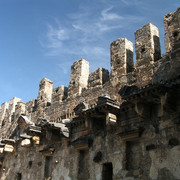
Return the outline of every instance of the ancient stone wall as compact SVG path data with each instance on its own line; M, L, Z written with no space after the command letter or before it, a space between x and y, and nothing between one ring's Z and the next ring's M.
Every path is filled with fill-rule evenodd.
M64 86L53 88L53 82L46 78L42 79L39 85L39 93L37 98L26 103L22 102L19 98L12 98L9 103L3 103L0 108L0 135L1 139L0 146L0 176L2 180L8 180L12 179L25 180L33 179L38 180L50 179L57 180L112 180L171 180L180 179L180 139L179 135L180 125L180 105L179 101L180 95L180 75L180 47L179 30L180 8L176 12L168 14L164 17L165 29L165 39L166 53L162 56L159 40L159 35L158 28L150 23L147 24L135 32L135 41L136 65L133 61L133 43L125 38L120 38L112 42L110 46L111 54L111 72L103 68L99 68L89 74L89 62L83 59L74 62L71 68L71 73L70 82L68 88Z
M172 50L174 48L178 48L179 46L180 30L179 23L180 25L180 17L179 12L180 10L178 9L175 13L171 13L167 14L164 18L165 32L165 43L166 51L168 52Z

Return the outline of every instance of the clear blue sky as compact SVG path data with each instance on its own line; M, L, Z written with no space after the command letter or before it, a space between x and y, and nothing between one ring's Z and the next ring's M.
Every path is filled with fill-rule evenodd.
M162 52L164 54L164 33L163 16L170 12L174 12L180 5L180 0L0 0L0 105L4 102L8 102L14 96L21 98L25 102L37 98L38 94L39 83L42 78L46 77L52 80L55 87L62 85L68 86L70 78L70 68L74 61L83 58L90 62L90 72L94 71L99 67L110 69L110 52L109 47L111 42L121 37L125 37L134 43L134 32L141 27L149 22L151 22L159 28L161 40Z

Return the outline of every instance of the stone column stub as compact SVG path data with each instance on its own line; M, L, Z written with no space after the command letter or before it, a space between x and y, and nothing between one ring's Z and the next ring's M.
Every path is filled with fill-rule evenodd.
M161 51L159 37L159 32L158 28L154 25L150 23L148 23L141 28L135 32L135 42L136 60L136 65L139 66L146 64L150 64L160 59L161 57Z
M158 28L154 25L150 23L148 23L141 28L135 32L135 42L136 60L137 80L137 84L139 87L143 87L151 83L152 77L154 72L153 71L153 63L161 58L161 51L159 37L159 32Z
M53 83L50 79L44 78L40 81L39 86L39 94L37 100L37 106L40 107L38 106L43 106L43 107L47 106L47 103L51 103L52 95L53 87Z
M76 96L81 94L83 88L87 88L88 83L89 71L89 62L82 58L82 59L79 60L74 62L72 66L71 67L71 72L70 81L68 89L68 97L72 96Z
M165 44L166 52L168 52L172 50L174 47L175 49L180 47L180 7L179 7L176 12L167 14L168 15L164 16L164 20L165 36Z
M111 74L110 76L111 80L115 86L120 80L122 83L126 83L127 79L126 77L127 73L132 72L134 68L133 57L133 43L125 38L119 38L111 43L110 49L111 53Z

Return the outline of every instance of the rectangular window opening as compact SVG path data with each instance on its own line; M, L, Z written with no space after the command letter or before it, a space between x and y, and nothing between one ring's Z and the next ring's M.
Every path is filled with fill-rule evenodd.
M102 180L112 180L113 178L113 167L112 163L105 163L103 164L102 175Z
M22 178L22 174L21 173L17 173L16 176L16 180L21 180Z
M45 159L45 165L44 174L45 180L51 178L52 166L52 157L50 156L46 156Z
M80 150L79 153L78 168L78 179L89 179L89 167L88 163L89 163L88 151L84 150Z

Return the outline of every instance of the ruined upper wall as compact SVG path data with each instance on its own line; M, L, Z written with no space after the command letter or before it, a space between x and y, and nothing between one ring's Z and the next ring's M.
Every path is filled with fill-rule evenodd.
M70 81L68 89L68 96L70 97L76 95L80 95L82 91L83 88L87 88L89 72L89 62L84 59L80 59L79 61L74 62L72 66L71 67L71 74Z
M128 73L133 71L134 70L133 55L133 43L125 38L119 38L111 43L110 49L111 55L111 73L110 78L112 82L113 86L115 86L120 82L122 82L127 83L127 79L125 78L127 74Z
M165 32L165 44L166 52L168 52L172 50L173 49L179 48L180 46L180 41L179 43L180 39L180 8L178 8L176 12L167 14L164 18Z
M67 98L67 96L68 88L62 85L62 86L57 87L53 89L52 98L52 103L59 102L60 102Z
M39 84L39 94L36 100L32 100L25 104L21 103L21 99L16 99L12 100L8 103L2 104L0 111L0 123L5 122L11 122L14 112L16 117L21 113L31 115L33 121L36 121L37 117L41 116L53 121L59 121L64 118L71 118L74 114L73 110L79 103L84 102L90 107L96 104L98 96L107 95L112 99L117 101L121 101L121 98L118 93L119 89L124 85L135 85L142 88L150 84L157 83L175 78L178 74L180 65L179 64L179 49L178 51L180 40L180 8L176 12L168 14L164 17L165 29L165 44L167 53L161 57L161 51L159 37L159 31L157 27L150 23L146 24L135 32L135 41L136 63L134 66L133 57L133 43L125 38L120 38L112 42L110 46L111 58L110 62L111 64L111 68L110 77L107 69L100 68L89 74L89 62L84 59L81 59L73 63L71 67L71 73L70 82L68 88L64 86L60 86L53 89L53 82L45 77ZM15 109L16 104L17 108Z
M39 89L38 102L51 102L52 95L52 91L53 83L52 81L46 78L43 78L40 83L39 85Z
M154 72L153 71L153 66L154 62L155 62L161 58L161 51L159 37L159 31L157 27L150 23L147 24L135 32L135 41L136 59L137 79L137 84L140 88L141 87L148 85L150 83Z
M103 84L109 80L109 71L103 68L98 68L98 69L90 74L89 73L88 82L88 88L101 87L102 87Z

